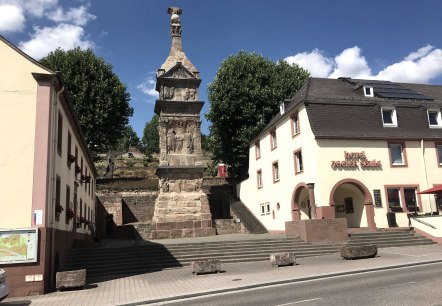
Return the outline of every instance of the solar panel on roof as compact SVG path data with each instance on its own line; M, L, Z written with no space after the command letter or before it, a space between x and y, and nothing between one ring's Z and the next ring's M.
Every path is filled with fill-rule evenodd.
M373 87L374 92L377 96L385 98L411 99L416 100L434 100L429 97L422 94L401 86L399 84L386 81L371 81L364 84L369 85Z
M354 90L358 89L362 86L368 86L373 87L373 90L376 96L383 98L410 99L408 100L435 100L432 98L427 96L413 90L404 87L397 83L389 82L391 81L373 80L354 79L346 78L341 78L345 81L355 85Z

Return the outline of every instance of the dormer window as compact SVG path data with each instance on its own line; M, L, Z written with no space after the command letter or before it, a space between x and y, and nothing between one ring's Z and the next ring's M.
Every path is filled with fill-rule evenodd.
M363 88L364 93L365 97L374 97L374 91L372 86L370 86L364 85Z
M285 110L285 106L284 102L280 104L280 113L281 115L284 114Z
M440 110L428 110L428 115L429 127L432 128L442 128L442 121L441 114Z
M386 127L397 127L397 121L396 110L393 108L382 108L382 114L383 126Z

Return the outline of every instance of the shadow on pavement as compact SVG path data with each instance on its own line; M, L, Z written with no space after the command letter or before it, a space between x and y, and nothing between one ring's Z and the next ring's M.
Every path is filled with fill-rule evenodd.
M66 264L64 270L87 269L87 283L90 284L125 277L147 273L156 272L166 269L182 267L182 265L170 252L167 247L162 244L149 241L135 240L121 240L116 239L101 247L72 249L69 256L69 260Z

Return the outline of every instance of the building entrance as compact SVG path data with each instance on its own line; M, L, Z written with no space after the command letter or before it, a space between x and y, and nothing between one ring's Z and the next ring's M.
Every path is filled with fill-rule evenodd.
M330 195L330 205L334 207L336 218L347 218L347 227L368 227L372 229L376 228L374 221L374 212L372 196L366 187L359 181L351 179L345 179L335 184Z
M335 214L336 218L347 218L347 227L367 227L366 215L364 207L364 196L360 190L356 186L349 184L343 184L336 190L333 197L335 205Z

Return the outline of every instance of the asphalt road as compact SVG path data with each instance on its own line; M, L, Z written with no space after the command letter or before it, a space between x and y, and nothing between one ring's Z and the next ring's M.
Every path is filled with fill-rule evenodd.
M365 273L280 285L271 286L194 298L156 304L157 305L235 305L249 305L284 306L297 305L304 306L327 305L351 306L358 305L399 305L403 306L410 305L414 306L429 305L442 305L442 263Z

